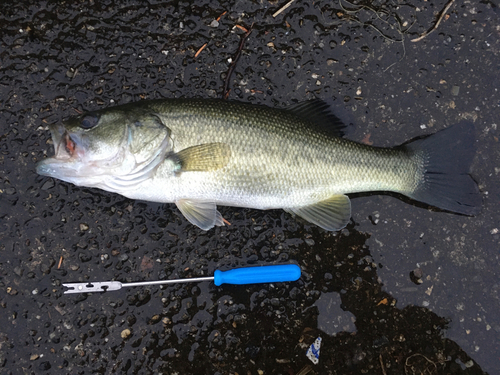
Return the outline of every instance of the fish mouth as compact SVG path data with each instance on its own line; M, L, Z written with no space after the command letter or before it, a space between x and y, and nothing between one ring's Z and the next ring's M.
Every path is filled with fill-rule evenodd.
M36 169L38 174L62 179L62 175L73 175L78 164L84 154L84 149L81 145L81 142L73 135L68 132L63 125L53 124L48 126L50 130L55 152L54 156L43 160L38 163Z
M49 128L54 147L55 155L49 159L63 160L68 161L68 160L78 156L82 150L81 146L78 146L79 141L76 137L71 135L66 129L63 125L57 124L50 124ZM79 151L77 154L77 150Z
M64 160L73 158L76 154L77 146L76 142L72 139L69 133L66 130L60 138L57 144L54 135L52 137L54 142L55 148L55 159L62 159Z

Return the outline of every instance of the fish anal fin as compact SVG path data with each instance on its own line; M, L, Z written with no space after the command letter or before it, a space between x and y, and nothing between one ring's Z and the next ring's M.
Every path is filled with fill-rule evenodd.
M175 202L178 208L187 220L191 223L206 231L215 226L223 226L224 224L222 216L218 211L215 202L196 200L182 199Z
M349 222L351 215L351 206L349 198L345 195L335 195L325 200L308 206L298 207L288 207L284 210L291 212L316 225L328 231L336 231L345 227Z
M220 169L227 165L231 156L231 150L229 145L224 143L207 143L186 148L173 155L169 156L177 161L179 165L179 171L183 172L190 171L212 171Z

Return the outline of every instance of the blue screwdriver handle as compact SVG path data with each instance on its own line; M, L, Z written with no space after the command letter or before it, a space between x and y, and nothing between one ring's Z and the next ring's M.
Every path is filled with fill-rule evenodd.
M240 268L224 271L216 270L214 273L214 281L215 285L219 286L222 284L233 284L237 285L259 283L284 282L291 281L295 281L299 279L301 275L301 270L299 266L294 264L288 264L284 265L278 265L260 266Z

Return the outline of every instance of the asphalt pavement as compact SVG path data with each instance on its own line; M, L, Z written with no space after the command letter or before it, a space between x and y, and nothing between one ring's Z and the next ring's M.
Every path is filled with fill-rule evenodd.
M0 374L479 374L500 372L500 123L500 11L495 1L454 1L444 14L446 1L396 1L363 3L295 0L284 10L287 1L190 1L141 2L83 1L1 3L0 13ZM35 164L54 152L47 126L82 112L147 99L189 97L220 98L227 94L227 99L283 107L312 98L326 99L348 127L347 138L376 146L396 146L414 138L439 131L465 119L475 123L477 151L470 170L484 197L482 211L475 218L447 213L392 194L361 194L352 197L352 220L345 230L331 234L279 210L263 211L229 207L219 209L231 225L203 231L188 223L174 205L136 201L97 189L84 188L35 174ZM303 271L297 282L217 287L211 282L130 288L112 292L64 295L61 283L116 280L126 282L209 276L217 269L296 262ZM307 356L308 349L320 344L317 365Z

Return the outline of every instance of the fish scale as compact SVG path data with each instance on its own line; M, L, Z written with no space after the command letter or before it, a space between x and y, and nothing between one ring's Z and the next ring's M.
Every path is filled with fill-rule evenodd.
M402 158L401 151L367 147L342 139L329 138L325 135L311 132L306 122L295 118L285 126L278 121L282 115L281 111L254 111L253 106L232 104L221 109L209 111L203 118L198 118L197 126L186 126L185 121L177 121L164 115L164 121L175 135L174 144L180 148L175 151L200 143L217 142L225 142L231 145L233 158L226 168L214 172L208 177L206 173L194 176L187 174L178 179L179 191L185 192L186 186L195 186L189 194L201 194L200 198L210 198L222 203L234 188L234 195L239 198L242 193L253 195L245 203L263 209L287 206L299 206L327 198L333 194L342 194L360 191L381 190L396 190L403 192L414 182L407 174L389 178L391 167L407 171L415 170L416 166L411 160ZM238 127L227 125L227 118L232 118L228 113L244 110L248 112L238 118ZM238 206L241 201L230 201L229 205ZM198 127L204 128L203 135L199 133ZM241 118L253 118L248 121L241 121ZM154 109L162 112L162 105ZM287 195L286 202L280 197ZM205 184L202 188L198 187L199 183ZM265 143L260 141L267 138Z
M223 205L261 209L282 208L328 230L338 230L346 225L351 215L349 198L345 194L372 191L386 191L395 192L446 210L471 215L479 211L481 200L477 185L469 175L469 166L475 151L473 145L474 132L472 123L464 122L426 138L392 148L380 148L357 143L341 137L343 125L331 112L324 102L316 100L281 109L236 102L200 99L167 99L152 101L143 101L83 114L62 125L51 125L52 136L58 151L55 157L41 161L37 168L40 174L55 177L82 186L97 187L135 199L176 204L189 221L205 230L224 223L215 206ZM71 147L61 147L64 142L71 142Z

